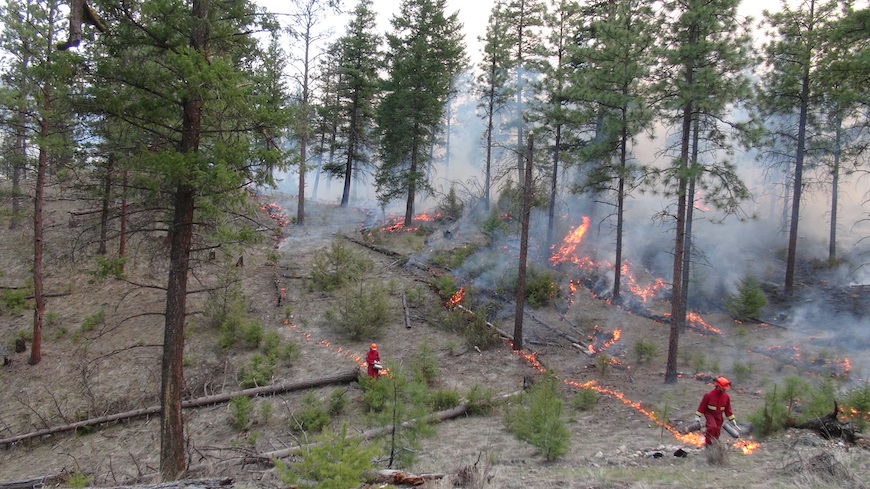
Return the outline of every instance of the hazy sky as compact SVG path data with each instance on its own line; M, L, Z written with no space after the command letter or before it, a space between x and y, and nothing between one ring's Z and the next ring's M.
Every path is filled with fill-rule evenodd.
M478 61L480 54L480 48L476 43L478 38L484 36L490 12L496 0L447 0L448 14L458 12L459 19L464 27L469 57L474 61ZM390 29L390 18L399 11L401 0L373 0L373 7L378 15L378 23L383 32ZM780 10L781 0L749 0L742 3L740 8L742 15L749 15L759 20L764 9L775 11ZM280 13L286 10L290 2L286 0L257 0L257 2L273 12ZM347 15L334 16L336 33L340 34L344 29L349 19ZM351 11L357 6L357 0L342 0L342 6L345 11ZM869 0L860 0L857 4L867 4ZM797 0L789 0L789 3L797 3Z

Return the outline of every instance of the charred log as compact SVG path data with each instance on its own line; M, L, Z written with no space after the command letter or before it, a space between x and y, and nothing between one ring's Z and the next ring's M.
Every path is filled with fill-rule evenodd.
M382 469L384 470L373 470L365 472L364 475L367 483L374 484L382 484L405 485L417 486L422 485L428 480L436 480L444 478L444 474L427 474L417 475L398 470Z
M842 440L854 445L856 438L856 431L853 424L849 422L843 422L838 419L838 414L840 410L836 402L835 403L834 410L830 413L824 416L810 419L803 423L798 424L794 427L801 429L809 429L815 431L821 436L830 440Z

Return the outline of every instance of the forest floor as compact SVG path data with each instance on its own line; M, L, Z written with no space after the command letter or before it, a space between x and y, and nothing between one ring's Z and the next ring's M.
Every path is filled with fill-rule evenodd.
M481 349L443 326L447 314L465 314L459 309L448 310L428 283L439 271L425 262L432 249L456 249L480 238L459 223L425 223L431 234L407 231L368 233L384 224L365 211L311 203L304 226L285 225L280 242L269 240L252 249L219 251L227 259L197 259L190 289L204 289L234 273L248 301L248 315L300 347L299 359L279 365L272 383L315 379L356 369L370 342L377 341L384 363L408 370L425 355L433 356L439 372L430 388L465 393L479 385L500 396L514 393L541 373L527 353L560 378L571 448L556 461L546 461L534 447L516 439L503 427L504 404L487 415L464 416L437 424L434 436L424 439L408 472L444 474L442 479L426 482L426 488L461 487L459 473L476 475L464 487L497 488L857 488L870 480L868 448L823 439L811 431L790 429L763 440L726 438L724 463L709 463L704 449L675 435L692 417L712 375L732 378L732 405L740 422L763 406L765 393L789 376L822 381L831 373L817 370L823 363L842 379L839 352L812 346L812 333L769 323L738 323L722 313L702 314L680 338L680 377L676 383L663 382L670 326L658 319L670 310L663 299L643 305L648 314L636 314L599 299L585 289L564 293L551 305L529 310L524 322L527 356L513 352L509 344ZM10 363L0 368L3 401L0 413L0 439L94 417L157 405L159 399L163 296L158 288L166 274L161 236L131 241L126 280L96 279L92 244L96 232L87 213L71 228L71 202L57 198L47 214L45 281L48 315L39 365L28 364L30 349L16 353L11 345L32 328L32 309L12 307L5 299L0 317L0 339ZM9 444L0 451L0 484L76 470L90 477L93 487L152 482L159 468L160 418L155 415ZM243 431L233 426L233 414L226 403L184 410L189 457L198 477L233 477L236 488L287 488L270 464L241 464L243 458L296 446L303 438L290 429L307 392L290 392L256 398L252 423ZM310 287L313 260L335 241L376 264L367 280L388 283L394 314L373 337L351 340L334 326L328 313L342 299ZM205 294L192 295L185 353L185 379L189 398L239 390L240 370L256 351L239 347L225 350L217 345L218 331L200 326ZM28 225L16 230L0 229L0 283L7 294L28 284L33 252ZM323 401L336 389L344 389L351 404L341 419L358 432L371 427L362 412L360 387L356 383L311 390ZM616 362L609 365L571 345L568 337L594 344L596 331L612 339L618 329L620 337L610 345L597 347ZM582 385L593 386L599 397L591 410L577 410L572 402ZM658 354L651 361L639 362L633 350L636 343L654 344ZM266 209L293 215L292 196L272 196L276 205ZM513 315L499 314L491 321L503 331L514 331ZM258 215L263 230L275 228L274 216ZM761 442L756 450L744 455L740 445L748 440ZM416 298L407 302L409 324L405 323L401 292ZM801 351L791 357L771 353Z

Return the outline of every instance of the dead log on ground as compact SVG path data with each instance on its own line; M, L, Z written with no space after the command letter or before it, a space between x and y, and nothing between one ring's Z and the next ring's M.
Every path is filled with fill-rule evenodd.
M233 480L228 478L222 479L192 479L153 484L142 485L102 487L98 489L229 489L233 487ZM56 475L40 477L21 481L5 483L0 483L0 489L34 489L40 487L63 485L67 482L68 473L63 472Z
M229 489L233 487L234 481L230 478L222 479L194 479L166 482L162 483L125 486L115 486L92 488L90 489Z
M335 384L344 384L356 381L359 375L358 370L355 369L351 371L320 378L260 387L182 401L182 408L192 408L227 402L233 398L242 396L249 397L293 391ZM89 419L61 426L44 429L3 439L0 439L0 445L11 444L25 440L62 432L75 430L82 427L91 426L122 420L157 414L161 411L159 405L146 408Z
M547 324L542 321L529 312L524 313L537 323L543 326L550 331L569 341L571 345L584 353L588 356L593 356L594 354L588 350L588 345L584 345L582 341L563 332L554 327Z
M58 474L44 476L18 481L4 483L0 483L0 489L33 489L37 487L55 486L65 483L69 474L65 471Z
M278 459L290 457L303 448L302 445L260 454L245 458L242 464L272 464L274 459ZM453 408L435 413L427 417L426 421L430 423L435 423L458 417L466 413L468 408L467 404L461 404ZM363 440L367 440L392 432L393 426L385 426L364 431L359 435ZM419 420L410 420L399 425L406 428ZM314 444L310 444L306 446L311 446Z
M821 417L812 418L803 423L795 426L795 428L804 429L810 429L816 431L821 436L830 440L842 440L851 443L855 443L855 428L853 424L848 422L843 422L838 419L839 407L835 401L834 410L830 413Z
M405 327L408 329L412 328L411 327L408 308L405 294L403 291L402 296L402 303L404 314L404 319Z
M437 480L445 478L443 474L430 474L414 475L403 471L390 469L383 469L381 470L372 470L364 472L365 481L370 484L381 484L408 485L417 486L422 485L428 480Z

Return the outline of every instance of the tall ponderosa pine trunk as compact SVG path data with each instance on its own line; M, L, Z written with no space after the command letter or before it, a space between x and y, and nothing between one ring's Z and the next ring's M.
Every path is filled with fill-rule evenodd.
M51 98L52 92L46 85L43 89L43 116L40 121L40 139L34 201L34 216L33 220L34 228L33 292L35 305L34 309L33 328L30 364L35 365L41 361L41 341L45 310L45 299L43 289L44 228L44 193L46 177L48 169L48 157L47 140L50 130L50 124L46 118L51 110Z
M174 189L173 216L170 228L170 257L165 315L161 399L161 439L160 468L161 478L165 481L177 480L186 476L186 465L182 410L184 330L186 315L187 282L189 272L196 190L182 182ZM178 149L179 153L198 153L201 138L203 101L197 96L183 100L182 128L181 139ZM193 49L206 55L209 33L206 20L210 6L210 0L193 0L191 16L200 22L195 24L190 35L190 44Z
M533 157L534 136L531 132L528 137L528 142L524 158L526 158L524 179L521 225L520 250L515 300L516 304L515 313L515 320L513 336L513 350L520 350L524 348L523 330L524 308L526 291L527 263L530 219L533 191L532 165Z

